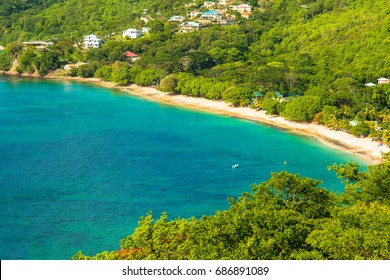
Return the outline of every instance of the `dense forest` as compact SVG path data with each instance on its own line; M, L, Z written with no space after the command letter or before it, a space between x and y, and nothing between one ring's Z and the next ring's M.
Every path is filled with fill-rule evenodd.
M236 4L244 2L253 6L252 14L246 18L239 13L230 11L235 20L229 25L205 24L201 30L188 33L179 32L179 22L168 21L171 16L180 15L186 17L189 11L207 11L202 1L120 0L49 0L45 1L3 0L0 9L0 44L6 47L0 58L0 70L7 71L11 69L21 74L94 77L121 85L134 84L142 86L154 86L165 92L225 101L233 106L247 106L294 121L320 123L332 129L347 131L359 137L368 137L390 145L390 84L377 84L377 78L390 78L390 7L387 0L299 0L229 1ZM337 197L318 187L320 182L286 173L273 174L271 178L232 203L230 209L199 220L168 220L166 215L155 221L151 214L143 217L136 232L121 242L121 251L99 254L96 258L214 259L219 258L262 259L349 259L388 259L390 242L389 232L389 162L386 158L383 164L373 167L367 172L359 172L354 164L334 168L346 184L346 192ZM82 37L93 32L104 40L101 48L85 50L82 46ZM121 32L129 27L149 27L151 31L136 39L123 38ZM50 40L55 44L42 50L23 45L27 40ZM141 58L132 62L125 57L127 50L137 54ZM65 72L64 65L84 62L81 66ZM87 258L80 253L74 258Z

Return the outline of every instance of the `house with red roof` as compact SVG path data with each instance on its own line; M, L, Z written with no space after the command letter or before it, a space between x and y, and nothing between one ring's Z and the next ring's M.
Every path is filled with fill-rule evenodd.
M126 60L130 60L134 61L140 58L138 55L130 51L129 51L125 52L125 54Z

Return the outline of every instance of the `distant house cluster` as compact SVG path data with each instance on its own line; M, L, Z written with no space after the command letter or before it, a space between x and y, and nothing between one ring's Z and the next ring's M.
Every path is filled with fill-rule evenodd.
M234 20L236 16L231 14L232 13L228 11L236 11L241 14L242 17L248 18L254 8L250 5L244 4L231 5L229 4L234 1L224 0L217 2L204 1L203 8L209 9L208 11L202 12L195 10L191 11L186 15L189 19L198 21L203 25L212 24L227 25L231 24ZM176 21L183 22L185 17L179 16L174 16L169 19L169 21Z
M236 16L231 13L231 11L237 11L244 17L249 17L253 9L251 5L245 4L236 4L232 5L233 0L221 0L217 2L211 1L204 1L202 10L207 9L209 10L202 12L194 10L189 12L187 15L174 15L168 19L168 21L179 23L179 32L187 32L198 31L204 26L210 24L228 25L234 22ZM84 49L96 48L100 48L103 43L102 39L98 36L94 34L84 36L83 45ZM145 33L149 33L150 29L147 27L142 27L142 29L130 28L126 30L122 31L122 37L134 39L141 37ZM141 18L145 23L152 19L147 13L145 9ZM43 48L47 46L41 43L36 47ZM191 7L194 3L187 5ZM33 42L26 42L29 44L33 44ZM187 21L186 22L186 18L191 20ZM40 43L44 41L36 41Z

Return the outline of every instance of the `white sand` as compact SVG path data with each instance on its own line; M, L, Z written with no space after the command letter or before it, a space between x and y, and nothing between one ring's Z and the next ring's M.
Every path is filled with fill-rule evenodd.
M148 87L141 87L133 85L121 89L132 94L154 101L161 102L181 107L191 108L205 111L220 114L243 118L260 122L279 127L295 133L299 133L312 136L327 145L351 153L356 154L373 163L379 163L381 160L381 153L390 151L389 147L374 141L368 138L358 138L346 132L331 130L324 126L311 123L299 123L286 120L278 116L270 116L265 114L265 111L259 111L246 107L232 107L222 101L215 101L202 98L196 98L180 95L170 95L159 91L154 88Z

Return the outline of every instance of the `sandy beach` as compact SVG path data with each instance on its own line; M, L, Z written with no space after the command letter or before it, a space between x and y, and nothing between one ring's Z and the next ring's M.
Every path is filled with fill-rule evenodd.
M136 85L126 86L120 86L113 83L94 78L62 77L50 76L47 78L66 79L91 83L106 87L111 88L155 102L157 102L184 108L189 108L217 114L246 119L284 129L292 133L311 136L325 144L334 148L350 153L355 154L374 164L381 163L381 153L385 153L390 151L389 147L381 144L368 138L358 138L346 132L331 130L324 126L311 123L299 123L286 120L279 116L271 116L266 114L265 111L259 111L246 107L233 107L222 101L209 100L202 98L197 98L181 95L173 95L159 91L152 87L141 87Z

